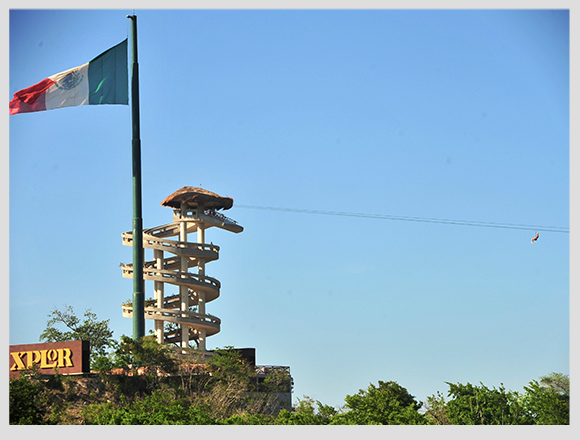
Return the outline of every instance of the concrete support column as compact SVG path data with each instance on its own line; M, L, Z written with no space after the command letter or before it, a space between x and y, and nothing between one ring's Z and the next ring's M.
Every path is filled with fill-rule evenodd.
M180 284L179 288L181 308L181 311L189 311L189 303L188 290L187 286L181 286ZM187 325L181 324L181 347L185 349L189 347L189 328ZM187 242L187 222L183 221L180 224L179 241L183 242ZM180 256L180 271L184 273L188 272L188 256ZM181 213L184 218L187 213L187 203L181 203Z
M156 307L160 309L164 307L164 283L161 281L154 281L154 297L156 301ZM160 345L164 343L164 320L155 320L155 332L157 341ZM154 257L156 261L156 268L160 270L163 269L163 250L154 250Z
M198 313L202 315L206 315L205 304L205 292L200 291L197 293L198 297ZM205 226L203 222L199 222L197 225L197 240L198 244L205 244ZM206 351L206 329L200 329L199 333L198 346L200 351ZM205 260L202 258L198 258L198 274L200 281L203 281L205 274Z
M198 333L198 343L199 351L203 353L204 352L206 351L206 330L204 329L200 329Z

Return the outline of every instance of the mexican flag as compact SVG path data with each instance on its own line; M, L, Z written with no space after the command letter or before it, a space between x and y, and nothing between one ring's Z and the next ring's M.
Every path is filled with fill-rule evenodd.
M55 74L32 86L16 92L9 105L11 115L19 113L42 111L71 106L109 104L128 104L128 73L127 50L127 38L125 40L101 54L86 64Z

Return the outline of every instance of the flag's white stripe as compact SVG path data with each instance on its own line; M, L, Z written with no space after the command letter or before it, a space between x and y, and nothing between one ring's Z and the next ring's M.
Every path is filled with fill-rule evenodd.
M83 65L48 77L56 82L46 91L45 100L46 110L54 109L63 107L85 105L89 105L89 91L88 70L89 62ZM71 81L67 81L67 76L74 73L74 77Z

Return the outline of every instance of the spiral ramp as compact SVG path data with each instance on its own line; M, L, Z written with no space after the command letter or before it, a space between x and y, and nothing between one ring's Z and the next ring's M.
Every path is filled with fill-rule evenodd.
M205 264L219 259L220 247L212 243L205 243L205 230L211 227L216 227L236 233L242 232L243 228L233 220L216 211L215 208L223 205L187 199L179 201L180 209L174 209L173 222L168 224L143 230L143 247L154 251L154 259L143 263L143 280L154 282L154 300L146 300L144 311L145 319L154 320L157 339L159 343L173 343L186 347L193 340L199 350L205 351L205 338L220 332L221 319L206 312L205 305L219 298L221 285L219 281L205 274ZM133 264L121 264L123 278L133 278ZM123 304L122 309L123 317L133 318L133 304ZM122 236L123 245L133 246L133 232L124 232ZM178 294L164 295L166 284L176 286L180 289ZM192 233L197 233L197 242L182 240ZM183 187L191 190L199 190L199 188ZM197 272L190 272L190 268L197 268ZM163 206L173 206L164 202ZM170 238L177 236L178 240Z

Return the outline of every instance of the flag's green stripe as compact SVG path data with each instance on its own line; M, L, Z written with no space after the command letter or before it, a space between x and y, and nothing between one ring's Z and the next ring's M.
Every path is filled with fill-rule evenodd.
M89 104L128 104L128 73L127 50L127 38L124 41L115 46L93 59L89 64L88 74L89 84Z

